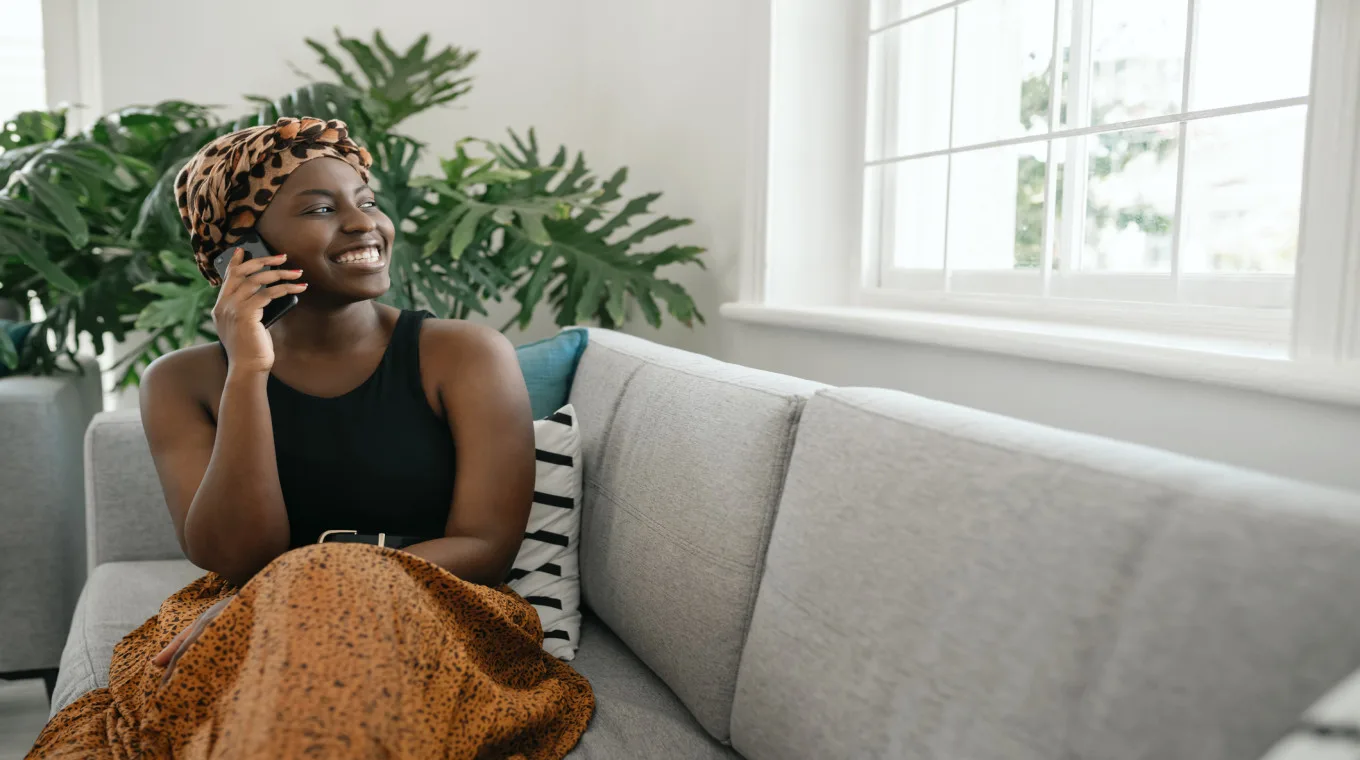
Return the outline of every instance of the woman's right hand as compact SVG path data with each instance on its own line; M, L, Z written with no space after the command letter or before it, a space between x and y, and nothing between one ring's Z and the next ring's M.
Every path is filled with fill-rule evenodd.
M308 285L292 281L301 276L301 270L278 269L264 270L266 266L280 266L287 260L285 255L258 258L243 262L244 251L238 247L233 253L213 311L213 321L220 340L228 355L231 369L266 374L272 369L274 354L272 340L263 323L263 309L274 299L303 292Z

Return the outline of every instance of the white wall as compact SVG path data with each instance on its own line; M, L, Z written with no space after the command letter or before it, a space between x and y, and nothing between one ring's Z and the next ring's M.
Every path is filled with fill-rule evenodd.
M368 38L374 29L381 29L390 43L402 50L424 32L430 33L432 50L450 44L482 51L473 69L474 91L451 108L413 119L406 131L437 150L448 150L455 139L470 135L501 138L508 127L538 126L547 140L570 140L579 136L580 64L571 42L578 38L582 7L581 2L439 2L412 0L334 0L323 6L267 0L240 0L220 6L174 0L123 0L99 4L100 106L105 109L175 98L225 106L224 114L248 111L242 94L278 95L305 82L287 64L314 74L326 74L303 39L308 36L330 44L337 24L350 36Z
M358 36L379 25L393 42L407 43L424 30L435 40L482 50L475 89L459 109L427 114L411 124L409 132L437 148L465 135L499 136L507 126L537 126L543 140L582 149L601 172L628 164L632 191L664 190L658 209L697 220L674 237L708 247L707 271L686 267L671 275L689 289L710 322L693 331L669 321L660 332L635 323L628 330L653 339L749 365L837 384L890 387L1045 423L1317 481L1360 488L1360 410L1189 383L976 352L733 323L718 315L719 304L738 299L742 275L739 255L762 211L763 199L751 193L748 172L760 165L765 146L758 140L766 113L758 80L768 60L769 0L590 0L497 2L389 0L381 5L338 0L322 11L296 4L243 0L207 19L204 5L173 0L124 0L100 5L100 95L104 108L174 97L238 105L240 92L278 93L299 81L282 62L312 66L313 57L300 38L326 37L337 20ZM530 334L553 330L541 319Z
M674 216L694 218L696 224L672 234L672 238L707 248L705 271L689 265L667 274L688 289L709 324L690 331L668 317L659 332L638 321L629 330L658 341L713 355L719 351L719 305L738 298L739 254L749 225L748 173L756 121L764 106L752 96L751 69L761 66L768 49L760 42L763 19L769 18L763 1L744 0L594 0L588 3L583 38L569 46L584 55L582 114L586 122L581 144L599 167L628 165L634 192L663 191L656 208Z

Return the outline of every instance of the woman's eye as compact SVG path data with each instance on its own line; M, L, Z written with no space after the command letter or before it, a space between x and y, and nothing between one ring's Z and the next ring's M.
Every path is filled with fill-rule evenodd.
M327 206L322 206L315 208L311 209L306 212L308 214L317 214L317 213L334 211L333 207Z
M369 200L363 202L359 204L361 208L376 208L377 205L375 200Z

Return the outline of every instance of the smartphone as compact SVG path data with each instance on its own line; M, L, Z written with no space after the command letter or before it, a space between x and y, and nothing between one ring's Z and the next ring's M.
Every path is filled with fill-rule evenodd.
M247 236L214 258L213 264L220 277L225 281L227 268L237 247L244 250L242 261L277 255L271 247L253 230ZM298 295L288 294L272 301L264 307L262 322L266 328L273 324L298 303ZM276 269L272 266L265 266L265 270Z

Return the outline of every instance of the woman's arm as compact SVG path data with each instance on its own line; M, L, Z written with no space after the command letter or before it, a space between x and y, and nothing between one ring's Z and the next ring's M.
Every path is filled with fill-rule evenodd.
M264 306L277 297L301 291L305 286L290 281L298 276L297 270L263 270L265 264L282 265L283 256L244 261L238 248L227 271L212 317L231 359L221 395L216 423L191 389L202 385L202 367L186 353L173 354L153 362L141 380L141 406L144 428L178 538L185 555L197 565L241 585L289 547L289 525L278 476L266 388L274 357L272 342L261 321Z
M288 547L289 527L279 484L266 391L266 377L229 372L221 396L216 427L207 409L190 395L185 376L193 367L181 357L171 355L155 361L142 377L140 405L145 431L179 542L186 556L196 565L241 585Z
M529 395L512 345L501 333L478 325L431 320L422 332L422 344L433 350L423 351L438 379L439 396L456 446L456 473L453 499L444 537L407 547L406 551L436 563L466 581L491 586L503 583L521 544L532 504L535 472L534 436Z

